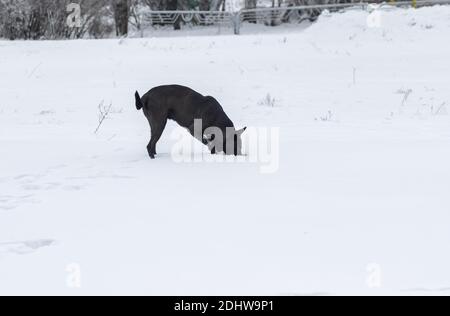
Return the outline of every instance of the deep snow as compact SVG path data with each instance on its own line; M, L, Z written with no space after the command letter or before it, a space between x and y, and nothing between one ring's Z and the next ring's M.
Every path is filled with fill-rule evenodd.
M185 295L370 294L450 294L450 145L450 74L450 6L437 6L433 8L382 10L380 28L367 28L367 12L356 10L322 16L317 23L303 31L256 35L47 42L0 42L0 294L160 294ZM133 95L136 89L143 93L153 86L177 82L218 98L237 126L280 128L279 170L265 175L256 163L175 163L170 156L175 140L169 136L177 126L170 124L159 145L160 158L150 162L145 147L149 139L148 122L135 109ZM100 101L113 105L113 112L95 135Z

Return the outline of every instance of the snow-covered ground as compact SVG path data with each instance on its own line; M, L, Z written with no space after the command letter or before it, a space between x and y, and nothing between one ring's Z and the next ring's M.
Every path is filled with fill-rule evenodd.
M450 6L438 6L416 10L383 10L377 18L380 28L367 27L368 13L356 10L324 16L307 30L266 35L220 36L48 42L0 42L0 294L129 294L216 295L389 294L450 294L450 57ZM135 108L133 94L136 89L143 93L155 85L177 82L218 98L237 126L279 128L279 168L273 173L262 173L260 163L175 162L170 154L177 141L170 136L176 125L170 124L158 147L161 154L154 162L147 157L148 122ZM99 105L103 99L113 110L96 135Z

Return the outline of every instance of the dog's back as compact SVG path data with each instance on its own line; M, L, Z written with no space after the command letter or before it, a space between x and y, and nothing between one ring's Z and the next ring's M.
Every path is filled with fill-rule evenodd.
M233 127L233 123L224 112L222 107L217 100L209 96L204 96L197 92L187 87L178 85L167 85L153 88L141 98L141 106L138 106L139 102L139 98L137 94L137 108L142 107L146 116L152 116L159 120L165 118L176 121L181 127L189 128L193 123L194 119L202 119L204 126Z

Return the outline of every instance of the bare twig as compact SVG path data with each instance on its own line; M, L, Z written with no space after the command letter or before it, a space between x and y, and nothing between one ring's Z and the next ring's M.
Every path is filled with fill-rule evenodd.
M332 111L330 109L325 116L321 116L317 118L315 118L315 121L329 122L333 121L333 117L334 115Z
M37 66L36 65L30 73L29 72L28 78L31 78L34 74L39 68L43 63L41 61Z
M275 107L276 105L276 99L274 98L269 94L267 94L265 98L259 102L259 105L271 107Z
M112 103L109 104L109 106L107 106L104 104L104 100L102 100L98 107L99 113L99 123L95 131L94 130L94 134L97 134L105 119L107 118L111 111L112 107Z
M407 101L409 97L413 91L414 90L410 89L405 90L401 89L396 93L403 95L403 97L401 105L403 107L405 106Z
M447 102L443 102L440 106L435 112L434 115L438 115L443 114L446 106Z

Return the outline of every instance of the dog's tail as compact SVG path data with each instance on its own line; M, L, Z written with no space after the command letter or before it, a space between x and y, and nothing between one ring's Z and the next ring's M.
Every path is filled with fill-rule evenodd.
M137 110L141 110L144 106L142 102L142 100L138 92L136 90L135 96L136 102L136 106Z

